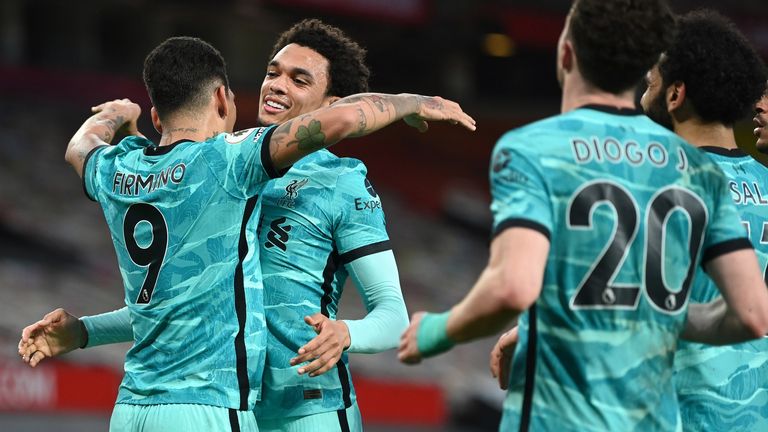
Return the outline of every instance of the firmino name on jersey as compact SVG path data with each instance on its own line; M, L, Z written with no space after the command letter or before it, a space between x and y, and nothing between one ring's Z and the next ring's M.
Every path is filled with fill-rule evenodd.
M586 164L591 162L606 163L628 163L635 166L650 164L659 168L667 166L670 162L670 156L668 151L661 143L651 142L644 146L635 141L628 141L624 142L612 137L600 137L594 136L588 139L582 138L571 138L572 155L577 164ZM682 172L688 168L688 161L685 152L680 147L675 163L676 169Z
M168 185L169 182L176 184L181 183L185 174L186 166L183 162L178 164L164 169L158 173L154 173L143 176L140 174L126 173L119 171L116 172L113 179L113 193L117 193L123 195L136 196L140 194L152 192L157 189Z

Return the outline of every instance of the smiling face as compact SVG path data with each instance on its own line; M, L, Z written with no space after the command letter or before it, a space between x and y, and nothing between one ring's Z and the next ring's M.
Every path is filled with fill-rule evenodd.
M299 115L304 114L330 104L335 98L326 94L329 83L328 69L329 64L327 59L312 49L295 44L289 44L279 51L268 65L267 72L261 87L259 114L259 122L263 125L269 125L282 123Z
M767 90L761 99L755 106L755 112L756 114L753 119L754 125L755 125L754 134L757 138L756 147L762 153L768 154L768 92Z

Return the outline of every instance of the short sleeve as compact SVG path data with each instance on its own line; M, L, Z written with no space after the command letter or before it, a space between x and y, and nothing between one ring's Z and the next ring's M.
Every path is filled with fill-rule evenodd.
M339 176L334 195L333 204L334 208L339 209L334 224L334 242L344 264L351 262L358 258L391 249L387 232L385 218L380 198L370 181L366 178L364 166L360 165L355 171Z
M83 174L82 178L84 191L87 197L93 201L97 201L103 182L109 183L112 179L114 174L112 168L116 159L130 151L143 149L153 144L151 141L142 136L127 136L118 143L114 145L103 145L95 147L87 154L83 163Z
M82 181L85 194L87 198L93 201L97 201L97 197L100 185L98 173L99 173L99 166L102 159L101 154L111 146L103 145L93 148L86 156L83 165Z
M211 145L206 148L205 157L214 175L218 177L222 185L228 192L240 197L251 197L259 193L266 182L281 175L274 167L269 150L269 140L276 126L247 129L229 134L221 134L209 141Z
M497 144L491 161L490 172L490 180L492 199L491 209L493 216L493 233L494 237L506 229L513 227L522 227L532 229L540 232L549 238L553 228L552 205L547 193L548 188L539 168L529 160L529 156L508 144L513 138L509 135L505 135Z
M720 172L713 182L714 186L710 188L714 193L714 201L712 205L703 246L702 265L719 256L741 249L748 249L753 247L747 236L746 230L741 222L740 217L728 190L724 175Z

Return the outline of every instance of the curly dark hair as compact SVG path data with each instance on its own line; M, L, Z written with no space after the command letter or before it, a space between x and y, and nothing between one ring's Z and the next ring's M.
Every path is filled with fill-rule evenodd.
M202 106L207 102L207 90L222 84L229 90L229 83L225 62L218 50L208 43L198 38L182 36L169 38L151 51L144 60L143 79L151 100L160 117L185 109L193 110Z
M368 80L370 76L370 72L365 62L365 49L345 35L339 28L326 24L317 19L306 19L299 22L280 35L273 48L270 58L274 58L277 52L289 44L294 43L312 49L327 59L329 63L329 84L325 95L343 97L368 91Z
M616 94L627 90L639 84L645 74L658 60L660 53L666 49L672 38L674 30L674 17L665 0L575 0L571 10L569 35L577 57L580 71L587 80L602 90Z
M719 13L708 9L688 13L679 18L677 34L659 64L659 69L664 89L676 81L685 82L686 98L690 100L698 116L706 122L718 122L729 125L745 117L752 109L756 101L760 99L766 89L766 69L759 55L731 21Z

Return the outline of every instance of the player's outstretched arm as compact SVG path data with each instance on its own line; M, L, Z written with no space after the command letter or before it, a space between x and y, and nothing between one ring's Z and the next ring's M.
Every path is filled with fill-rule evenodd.
M108 102L95 106L91 109L94 114L85 121L69 142L65 155L65 160L73 167L80 177L82 177L83 165L87 156L94 148L111 143L115 136L121 129L126 133L132 135L141 135L137 128L137 120L141 112L140 106L127 99L121 99Z
M704 304L690 304L685 327L681 337L691 341L715 345L732 344L762 337L768 333L768 291L760 271L755 253L750 249L742 249L722 255L711 260L706 266L707 271L722 293L722 297L712 302Z
M298 369L300 374L308 373L313 377L326 372L336 365L344 350L353 353L376 353L395 348L398 342L398 335L408 326L408 317L400 286L398 272L394 256L391 249L359 258L347 264L347 268L368 312L363 319L334 321L318 313L310 317L305 317L305 322L314 327L318 335L298 350L298 355L291 360L290 364L294 365L309 361L310 363Z
M117 310L93 316L84 316L79 319L60 308L49 313L41 320L25 328L18 346L22 359L33 367L46 358L61 355L78 348L93 347L112 343L131 342L134 338L128 309L124 307Z
M18 351L25 363L32 367L37 366L43 359L64 354L78 348L84 344L84 331L79 319L60 308L45 315L43 319L23 329L21 339L18 346Z
M366 93L345 97L328 106L290 120L276 128L270 141L270 152L275 168L280 169L288 167L307 154L332 145L348 137L357 137L367 135L397 121L401 120L423 132L428 129L427 121L446 121L463 126L470 130L475 131L475 121L463 111L457 103L442 98L410 94L388 94Z
M408 327L409 321L407 309L403 298L395 256L392 250L386 250L357 259L347 264L346 267L362 300L367 312L364 318L357 320L345 320L349 328L351 343L348 351L352 353L377 353L397 347L400 334Z
M412 316L410 326L401 337L398 356L403 363L412 364L419 363L422 358L433 356L450 349L455 344L490 335L498 332L536 301L540 293L549 247L549 240L543 233L532 229L516 227L505 230L492 241L489 263L467 296L449 311L441 314L417 313Z

